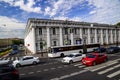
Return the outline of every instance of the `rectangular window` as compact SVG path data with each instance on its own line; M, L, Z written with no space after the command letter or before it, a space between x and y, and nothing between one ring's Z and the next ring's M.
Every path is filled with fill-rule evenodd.
M53 46L57 46L57 42L55 41L53 41Z
M56 33L56 29L54 27L53 29L53 35L57 34Z
M65 28L64 30L66 35L67 33L68 35L68 28Z
M39 35L42 35L42 28L39 28Z

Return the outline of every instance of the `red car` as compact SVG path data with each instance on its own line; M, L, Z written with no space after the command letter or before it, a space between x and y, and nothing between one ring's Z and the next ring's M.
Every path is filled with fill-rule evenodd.
M86 65L87 66L93 66L100 63L105 62L108 60L108 59L106 54L94 53L93 54L89 54L84 58L82 60L82 64Z

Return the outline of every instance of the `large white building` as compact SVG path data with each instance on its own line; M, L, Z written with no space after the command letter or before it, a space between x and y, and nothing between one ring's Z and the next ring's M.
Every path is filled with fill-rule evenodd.
M46 52L49 47L56 46L74 45L83 44L91 44L98 43L102 45L107 44L113 44L120 43L120 28L114 25L104 24L93 23L81 22L72 21L64 20L59 20L45 19L29 18L27 24L26 28L25 37L24 42L25 40L25 45L27 49L28 50L34 54L37 53L42 52Z

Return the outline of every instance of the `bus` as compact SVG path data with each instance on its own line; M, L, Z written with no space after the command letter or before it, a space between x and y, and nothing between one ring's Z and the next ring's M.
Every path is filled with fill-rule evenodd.
M93 50L94 49L100 47L100 44L88 44L84 45L79 45L71 46L70 44L70 46L56 47L50 47L48 50L48 57L63 57L70 54L71 53L76 53L77 52L78 53L80 51L84 53L92 52Z

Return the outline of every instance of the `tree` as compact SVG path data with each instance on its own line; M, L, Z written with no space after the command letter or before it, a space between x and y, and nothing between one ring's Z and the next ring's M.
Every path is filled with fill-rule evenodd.
M115 25L120 26L120 22L119 22Z

